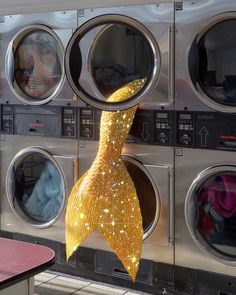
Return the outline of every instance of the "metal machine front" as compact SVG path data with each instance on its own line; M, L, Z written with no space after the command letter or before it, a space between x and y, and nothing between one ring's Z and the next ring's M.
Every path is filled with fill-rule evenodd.
M2 154L1 183L1 230L19 233L57 241L64 241L65 237L65 209L69 193L78 178L78 153L77 130L77 115L76 108L70 107L48 106L43 107L12 105L3 105L1 109L1 150Z
M172 93L173 87L173 73L171 68L173 55L173 33L172 29L174 12L173 4L167 3L162 3L155 5L142 5L80 10L78 14L78 29L73 35L67 47L65 59L66 74L69 82L72 88L77 95L88 104L99 109L108 110L116 110L125 109L143 101L155 106L166 105L170 105L173 101ZM126 85L136 81L140 83L139 90L131 92L125 99L123 98L119 101L109 101L109 96L117 90Z
M200 248L217 260L225 264L236 266L236 237L235 233L236 225L236 166L228 164L230 165L220 165L211 167L201 172L193 182L189 189L185 203L185 216L187 225L190 233L193 239Z
M6 57L1 59L1 88L0 103L6 103L17 104L40 105L51 103L55 105L65 105L73 100L73 93L66 81L64 67L64 52L73 30L77 27L77 10L73 11L64 11L4 16L0 24L1 42L0 50L1 55Z
M123 148L123 157L128 171L134 183L139 200L143 222L144 237L143 252L143 258L172 264L173 262L173 202L173 177L172 164L164 164L163 160L169 161L168 157L173 153L170 147L160 147L160 155L156 155L155 146L148 146L148 152L142 155L142 145L128 144ZM95 158L98 146L98 142L94 141L85 141L85 147L80 149L80 165L79 173L81 175L87 171ZM111 251L106 242L96 231L82 244L87 247L95 248ZM154 155L162 159L158 165L153 159Z
M175 251L176 265L190 268L194 270L208 271L222 274L222 281L226 282L231 279L225 275L235 276L235 259L236 255L235 246L235 230L236 170L235 157L236 143L235 114L216 112L177 111L175 119L176 124L175 173ZM221 291L219 283L217 287ZM202 276L207 278L207 274Z
M236 23L236 5L234 1L228 0L223 2L219 0L213 1L210 0L206 1L201 1L183 1L181 6L176 4L176 34L175 55L176 69L175 73L176 89L176 108L179 110L187 109L191 110L204 111L216 110L221 112L236 113L236 87L235 44L235 32L234 28Z
M138 109L136 112L132 126L130 132L126 141L127 143L136 144L154 145L163 146L173 146L174 138L174 112L170 110L160 110L156 111L152 110ZM80 107L79 110L79 132L78 136L80 140L99 140L100 123L101 111L90 107Z
M195 148L197 154L197 149L236 151L236 114L229 114L218 112L206 112L176 111L175 122L176 129L175 136L175 145L178 147L191 148Z
M174 252L173 243L173 237L174 233L173 228L173 163L173 120L174 114L170 111L166 110L158 111L138 109L136 113L133 125L129 134L122 152L123 158L129 174L133 180L139 200L143 222L144 237L142 258L173 265ZM81 177L91 166L98 150L99 126L101 111L88 107L81 107L79 110L79 129L80 147L79 152L80 158L79 173ZM109 251L111 250L103 238L96 231L84 242L83 246Z

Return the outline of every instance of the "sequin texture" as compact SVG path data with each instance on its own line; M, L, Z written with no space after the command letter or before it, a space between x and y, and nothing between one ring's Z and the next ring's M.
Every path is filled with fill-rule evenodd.
M137 194L132 180L121 157L122 147L132 125L137 105L129 109L115 112L102 111L100 130L100 139L98 153L91 167L79 180L73 188L69 197L66 213L66 245L67 259L71 256L76 248L97 228L108 242L110 246L117 255L130 275L134 282L138 269L142 248L143 233L142 218ZM139 91L143 86L145 79L134 81L124 86L112 94L107 100L111 102L121 101L130 97Z

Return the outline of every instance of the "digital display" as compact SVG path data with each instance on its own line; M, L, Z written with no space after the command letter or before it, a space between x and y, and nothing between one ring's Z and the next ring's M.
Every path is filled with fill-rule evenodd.
M90 115L91 116L92 115L92 111L90 110L82 110L82 114L85 115Z
M168 114L166 113L157 113L157 118L162 119L167 119L168 118Z
M64 109L64 114L68 115L72 115L73 113L73 109Z
M178 117L182 120L191 120L191 114L180 114L180 117Z

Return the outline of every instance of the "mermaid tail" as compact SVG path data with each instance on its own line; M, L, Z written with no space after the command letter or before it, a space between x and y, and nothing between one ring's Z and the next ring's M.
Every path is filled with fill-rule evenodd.
M88 236L92 232L96 229L102 234L121 261L133 280L135 280L141 255L143 234L142 218L140 210L139 202L133 182L127 171L125 164L121 157L122 147L131 127L137 106L123 111L111 112L103 111L101 119L100 138L98 153L90 169L81 177L72 190L68 200L66 215L66 246L67 258L69 258L77 248ZM142 87L145 80L137 80L126 85L118 90L109 97L107 101L120 101L135 94Z

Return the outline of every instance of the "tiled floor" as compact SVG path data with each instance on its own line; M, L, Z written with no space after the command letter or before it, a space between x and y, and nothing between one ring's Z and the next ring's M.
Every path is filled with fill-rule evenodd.
M148 293L138 292L134 292L131 290L126 289L115 286L95 282L76 277L66 276L60 274L54 273L44 272L35 276L35 295L67 295L71 294L80 295L117 295L121 294L130 295L148 295Z

